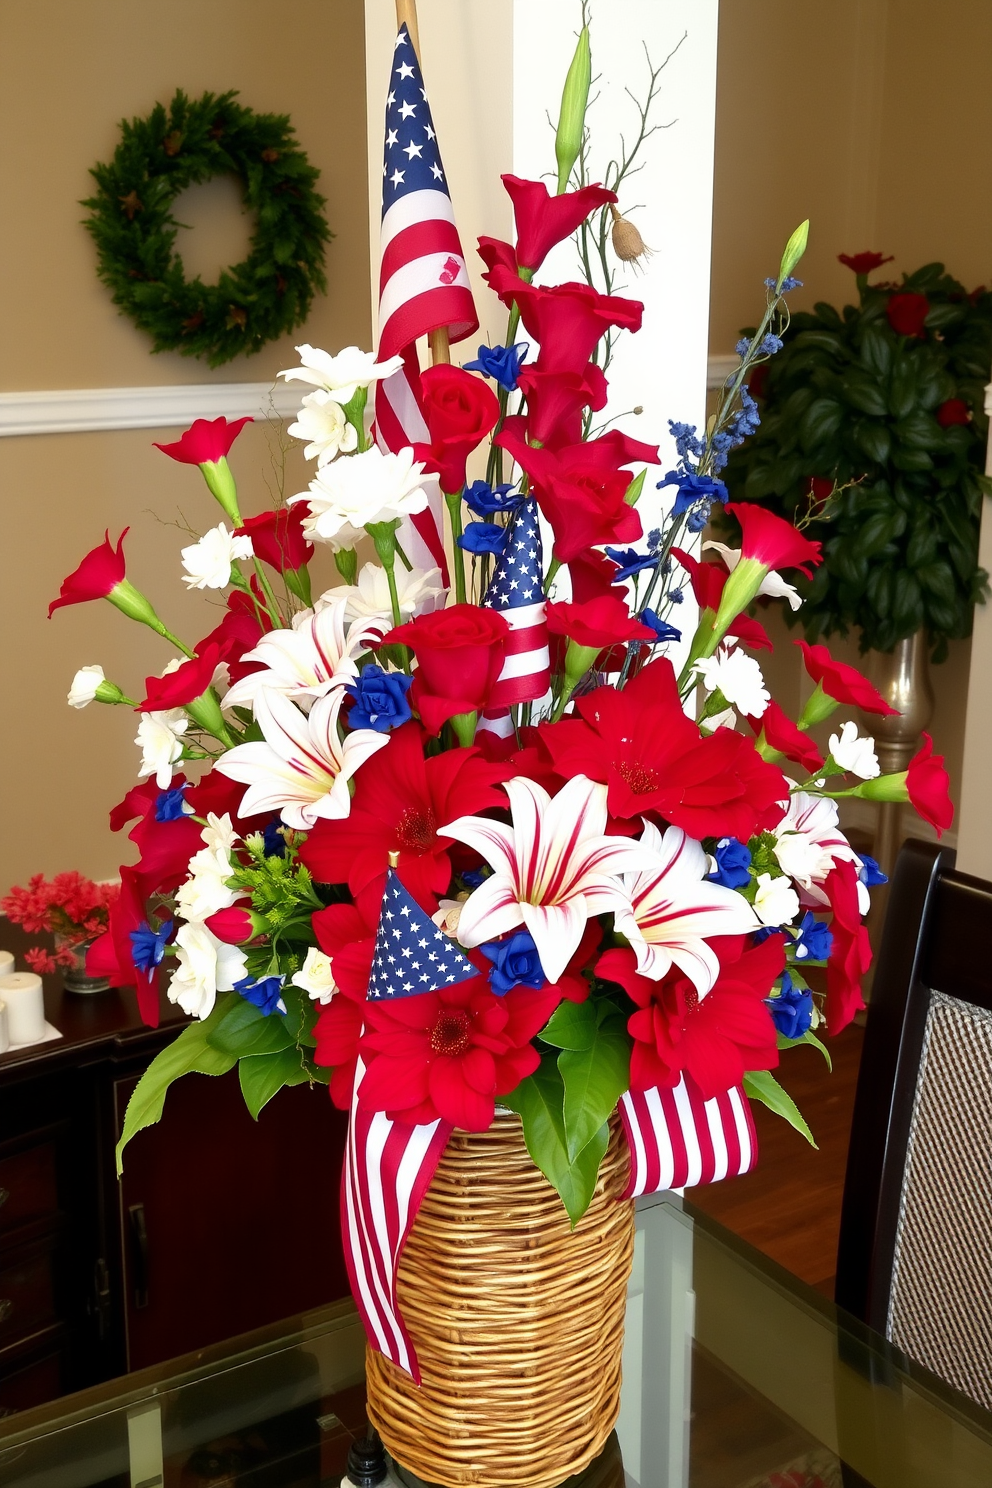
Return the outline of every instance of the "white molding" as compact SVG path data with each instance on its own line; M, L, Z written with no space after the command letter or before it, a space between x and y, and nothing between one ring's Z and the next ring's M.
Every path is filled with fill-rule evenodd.
M260 383L222 383L33 391L0 393L0 437L143 428L182 428L197 418L238 417L249 415L265 418L274 411L280 418L297 413L303 392L298 385Z
M723 388L728 378L740 367L740 358L735 354L724 355L720 354L710 354L707 359L707 389L712 390Z

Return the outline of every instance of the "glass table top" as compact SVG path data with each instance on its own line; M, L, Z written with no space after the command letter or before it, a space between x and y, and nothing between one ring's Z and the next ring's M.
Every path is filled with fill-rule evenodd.
M635 1260L628 1301L622 1405L617 1431L596 1463L569 1487L573 1488L858 1488L988 1488L992 1481L992 1417L908 1361L881 1339L673 1194L638 1202ZM351 1303L338 1303L162 1366L136 1373L0 1421L0 1485L12 1488L337 1488L351 1442L364 1434L364 1335Z

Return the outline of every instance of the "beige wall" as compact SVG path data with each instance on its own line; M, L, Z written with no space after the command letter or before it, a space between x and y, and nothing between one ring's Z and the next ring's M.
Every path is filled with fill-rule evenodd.
M165 8L140 0L0 0L0 204L0 293L3 297L0 390L227 381L267 381L295 359L291 346L304 339L329 348L370 341L363 21L362 0L288 0L276 7L258 0L175 0ZM0 890L32 873L75 867L99 877L112 874L122 859L120 841L107 831L106 813L136 778L135 719L123 709L68 710L64 695L76 667L97 661L128 690L170 659L164 643L101 603L65 609L48 622L44 614L62 579L109 526L114 536L129 523L128 572L182 638L194 642L217 622L218 611L181 585L178 550L188 536L169 524L181 519L201 532L221 518L195 471L176 465L151 447L178 432L146 430L0 439L0 485L5 539L0 598L0 682L6 719L0 781ZM298 333L212 373L202 362L172 354L150 355L148 340L118 313L94 272L94 248L80 221L90 165L113 154L120 117L146 113L180 86L192 95L236 87L252 109L291 113L302 146L319 168L334 240L326 253L329 289ZM200 200L185 203L183 220L200 223L185 250L188 264L208 270L241 255L245 231L226 181L200 187ZM274 480L268 430L248 429L233 452L248 511L259 510ZM305 485L302 462L294 452L285 479L289 493Z

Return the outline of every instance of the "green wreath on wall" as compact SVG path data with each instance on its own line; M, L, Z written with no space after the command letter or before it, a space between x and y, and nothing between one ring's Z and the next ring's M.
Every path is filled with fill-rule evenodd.
M255 352L305 321L315 293L325 291L324 246L332 236L321 210L326 200L314 189L319 173L298 145L288 115L258 114L236 102L236 91L191 100L178 90L167 109L158 103L147 118L121 122L121 141L111 161L91 168L98 190L80 204L91 210L85 224L99 249L98 272L120 309L153 338L154 351L172 350L206 359L213 368L241 355ZM222 272L216 285L204 284L199 277L188 280L174 242L179 224L171 213L174 200L185 188L223 174L235 174L257 222L247 258Z

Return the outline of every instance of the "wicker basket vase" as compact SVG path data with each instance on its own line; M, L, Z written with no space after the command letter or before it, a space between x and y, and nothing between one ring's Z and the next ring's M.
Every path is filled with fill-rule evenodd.
M369 1351L367 1365L368 1414L396 1461L426 1482L445 1486L488 1485L492 1488L551 1488L586 1467L605 1445L618 1417L625 1299L633 1252L633 1203L616 1201L626 1182L629 1157L616 1117L591 1206L573 1232L561 1201L527 1154L519 1118L505 1113L483 1134L454 1133L441 1159L401 1257L398 1276L398 1301L420 1360L423 1382L420 1388L380 1354Z

